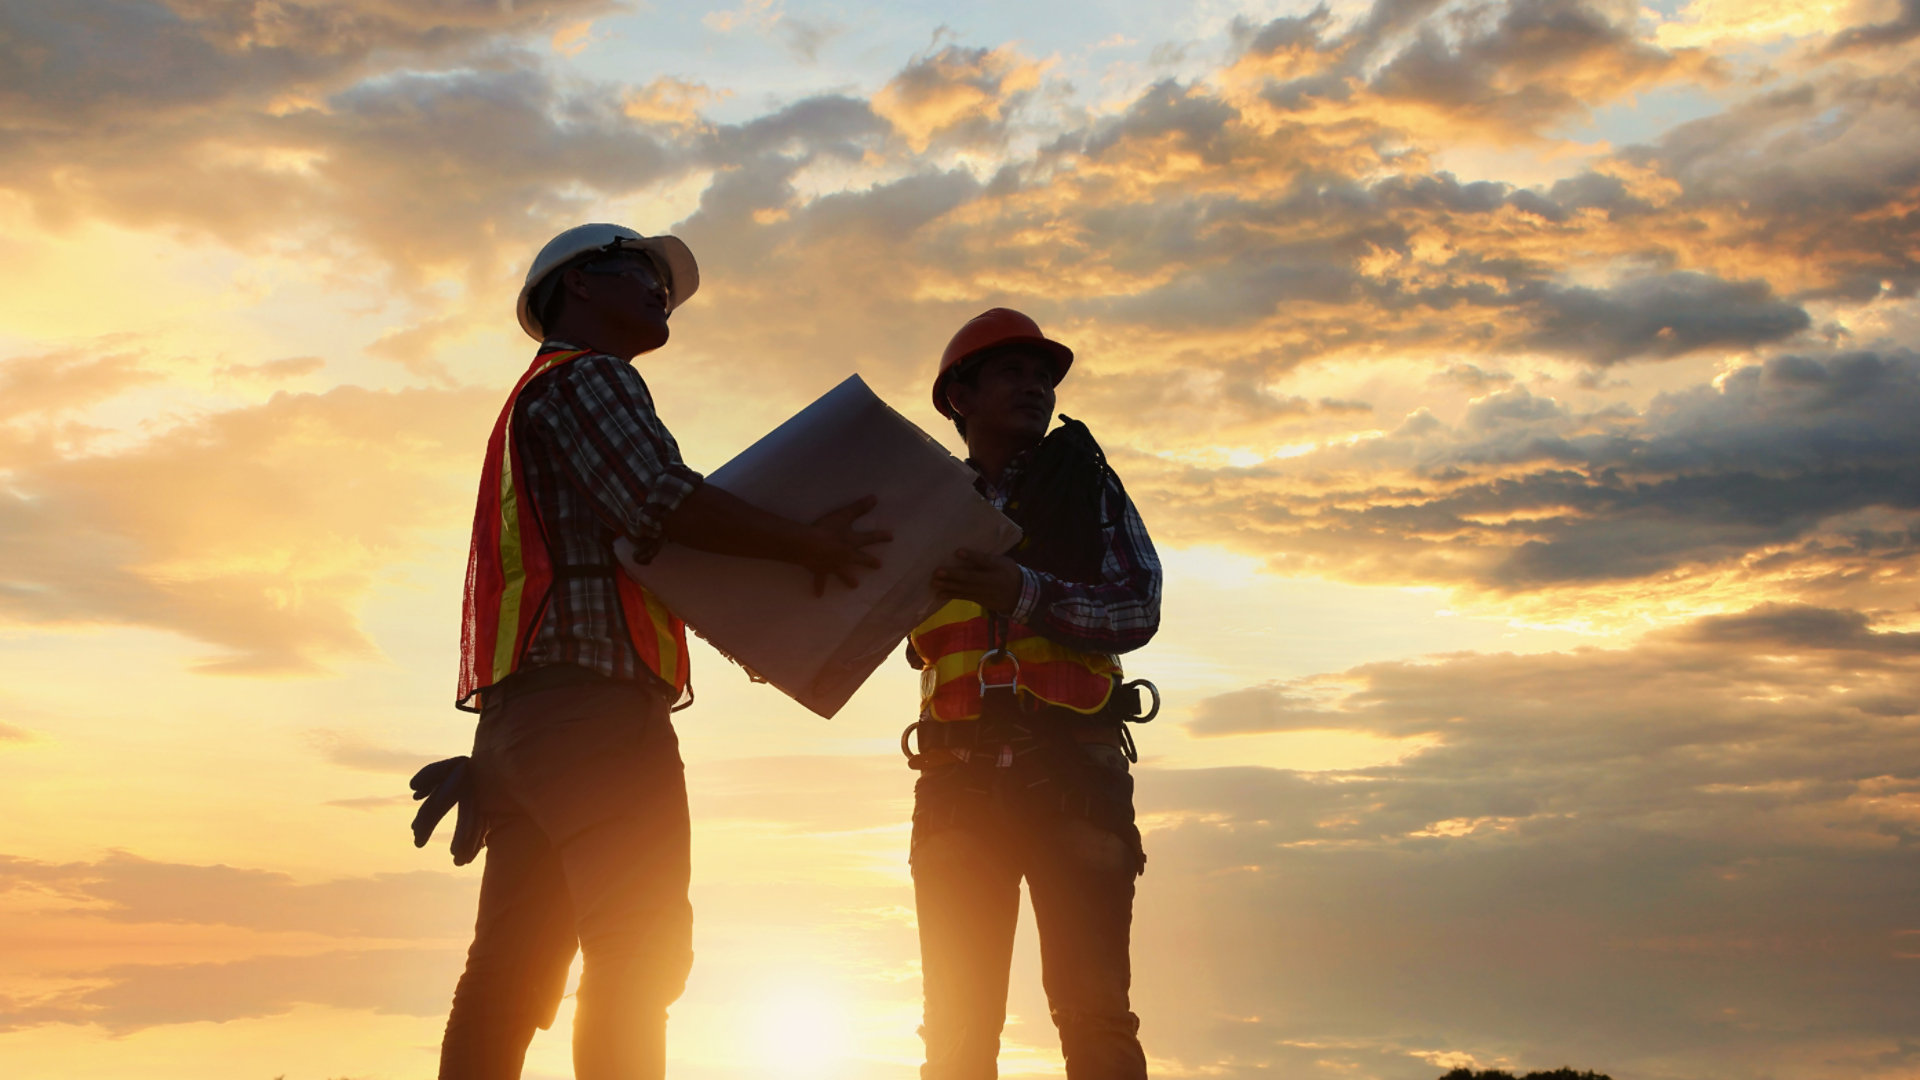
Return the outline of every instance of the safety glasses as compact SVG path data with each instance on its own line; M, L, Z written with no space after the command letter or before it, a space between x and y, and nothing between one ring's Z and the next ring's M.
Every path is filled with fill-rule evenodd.
M583 272L607 276L623 276L635 278L644 284L664 289L668 286L665 277L651 259L641 253L621 253L594 260L580 267Z

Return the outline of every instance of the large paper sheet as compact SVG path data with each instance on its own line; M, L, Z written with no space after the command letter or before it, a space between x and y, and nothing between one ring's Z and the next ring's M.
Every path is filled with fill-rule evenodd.
M931 574L960 548L1003 553L1019 539L1019 529L975 492L973 471L913 423L888 406L854 375L708 476L706 481L764 509L806 522L864 495L877 495L878 505L858 526L889 529L894 539L869 549L884 562L880 570L861 570L857 589L830 580L825 597L813 597L811 575L791 564L710 554L670 542L645 566L623 558L623 567L718 648L822 717L832 717L908 632L940 606L930 586Z

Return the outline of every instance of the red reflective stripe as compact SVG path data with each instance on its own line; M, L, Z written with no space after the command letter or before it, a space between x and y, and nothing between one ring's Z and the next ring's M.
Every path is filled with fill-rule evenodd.
M915 633L913 640L916 649L923 658L931 656L942 656L961 651L971 651L985 649L989 640L989 628L985 619L972 619L963 623L953 624L924 633Z
M685 689L690 675L684 623L648 590L623 574L617 580L619 594L631 641L644 664L678 692Z

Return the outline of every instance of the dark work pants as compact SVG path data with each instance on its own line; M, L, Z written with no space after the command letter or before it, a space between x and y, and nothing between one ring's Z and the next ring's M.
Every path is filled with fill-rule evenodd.
M645 685L605 679L584 671L540 669L482 712L472 756L476 796L490 824L474 939L456 991L442 1046L440 1080L515 1080L534 1031L552 1024L576 947L583 956L574 1022L573 1054L576 1080L653 1080L664 1075L667 1007L681 995L691 965L690 830L683 768L666 698Z
M1042 979L1071 1080L1139 1080L1147 1075L1136 1016L1130 1009L1129 933L1137 865L1131 842L1084 819L1026 809L1016 800L995 800L993 815L953 815L947 805L956 775L942 770L968 769L994 783L993 766L976 763L934 766L918 782L911 859L922 953L925 1057L922 1080L990 1080L996 1076L1022 877L1027 883L1041 947ZM1126 758L1112 746L1090 745L1083 748L1102 767L1125 772Z

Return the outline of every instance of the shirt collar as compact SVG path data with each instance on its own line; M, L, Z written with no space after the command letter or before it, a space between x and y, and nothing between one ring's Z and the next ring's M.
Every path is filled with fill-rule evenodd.
M1028 465L1035 448L1030 448L1015 455L1009 462L998 485L990 483L971 456L966 459L966 464L976 472L976 487L981 491L988 494L1007 491Z

